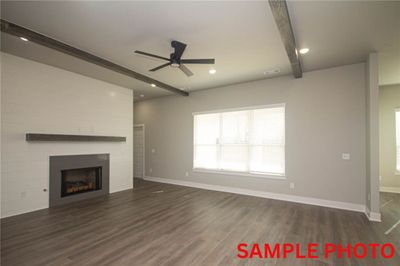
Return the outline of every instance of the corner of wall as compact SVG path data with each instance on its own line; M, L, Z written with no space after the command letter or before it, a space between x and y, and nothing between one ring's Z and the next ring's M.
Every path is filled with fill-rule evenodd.
M367 150L366 157L366 163L367 167L366 176L366 197L367 215L370 219L375 219L380 218L379 195L379 91L378 68L378 53L370 53L366 63L366 136L366 146Z

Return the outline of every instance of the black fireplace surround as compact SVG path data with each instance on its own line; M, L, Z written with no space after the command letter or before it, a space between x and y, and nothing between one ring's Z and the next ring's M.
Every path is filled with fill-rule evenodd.
M89 154L87 155L76 155L54 156L50 156L49 203L50 207L108 194L109 192L109 154Z

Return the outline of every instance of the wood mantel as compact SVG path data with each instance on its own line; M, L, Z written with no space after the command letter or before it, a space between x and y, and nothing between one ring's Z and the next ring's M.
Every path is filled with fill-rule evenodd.
M90 142L124 142L126 141L126 137L116 136L107 136L85 135L78 135L56 134L50 134L30 133L26 133L26 141L32 142L33 141L69 141Z

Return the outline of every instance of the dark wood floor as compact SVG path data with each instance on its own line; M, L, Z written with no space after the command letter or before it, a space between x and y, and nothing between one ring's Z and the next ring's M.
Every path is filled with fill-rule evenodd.
M134 190L116 193L106 197L2 219L1 224L1 265L141 265L291 265L400 265L399 251L393 260L347 260L339 259L295 260L292 256L286 259L270 260L240 260L236 258L236 247L239 242L256 243L277 243L290 242L303 244L313 242L322 244L327 242L347 244L380 242L391 242L400 248L400 225L386 235L387 230L400 219L400 194L382 193L382 203L383 223L372 223L367 220L364 214L353 212L259 198L142 181Z

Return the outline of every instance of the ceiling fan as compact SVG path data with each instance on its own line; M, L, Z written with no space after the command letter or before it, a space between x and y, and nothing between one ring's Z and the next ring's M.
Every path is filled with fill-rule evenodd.
M136 50L135 53L156 58L161 59L168 61L168 62L159 66L149 70L149 71L154 72L168 66L175 67L176 67L183 71L188 77L192 76L194 74L183 64L213 64L215 63L215 59L183 59L181 58L185 49L187 45L178 41L173 41L172 40L171 45L174 49L174 53L170 53L170 58L160 56Z

